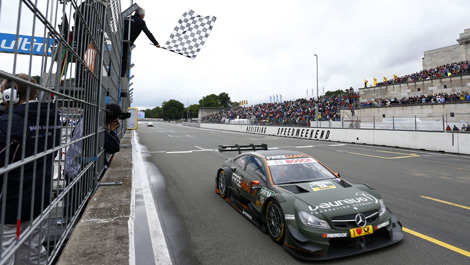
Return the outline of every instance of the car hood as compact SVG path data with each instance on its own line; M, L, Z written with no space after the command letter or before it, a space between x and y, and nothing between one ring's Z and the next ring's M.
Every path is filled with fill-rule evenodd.
M295 195L295 197L303 203L296 203L298 210L307 210L311 213L317 215L321 214L327 217L346 215L380 209L379 199L358 187L365 187L362 185L343 185L341 180L337 179L338 180L324 180L288 185L283 185L278 187L286 190Z

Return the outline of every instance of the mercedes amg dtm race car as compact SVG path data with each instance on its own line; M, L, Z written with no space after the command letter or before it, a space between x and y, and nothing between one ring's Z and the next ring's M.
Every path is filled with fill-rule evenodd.
M267 145L237 145L231 146L219 145L219 152L238 151L239 155L226 160L218 171L215 180L217 193L249 220L257 226L290 253L298 258L315 260L336 258L360 253L384 247L398 242L403 239L402 227L396 216L386 207L381 197L374 188L362 184L354 185L341 178L339 174L333 172L319 161L309 155L299 152L283 150L267 150Z

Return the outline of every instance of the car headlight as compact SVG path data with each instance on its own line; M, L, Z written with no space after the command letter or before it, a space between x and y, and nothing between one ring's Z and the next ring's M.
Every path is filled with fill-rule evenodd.
M382 216L386 211L386 207L382 199L379 200L380 205L379 216Z
M330 229L330 228L329 224L325 221L318 218L313 215L303 211L298 211L299 217L303 224L304 224L311 227L323 229Z

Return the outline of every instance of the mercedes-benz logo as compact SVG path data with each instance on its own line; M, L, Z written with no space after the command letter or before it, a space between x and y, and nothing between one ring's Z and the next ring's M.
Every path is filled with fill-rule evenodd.
M367 220L366 222L366 217L362 214L360 213L355 216L355 220L356 224L360 227L362 227L366 226Z

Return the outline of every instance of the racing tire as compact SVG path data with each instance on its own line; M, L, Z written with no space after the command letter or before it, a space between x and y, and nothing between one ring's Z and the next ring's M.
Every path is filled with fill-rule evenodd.
M276 243L281 244L284 242L285 230L285 221L283 212L281 207L279 203L275 200L271 200L268 204L266 210L267 229L270 236Z
M217 187L219 190L219 195L224 199L228 197L229 193L229 187L228 189L229 181L228 176L226 175L224 170L220 170L217 181Z

